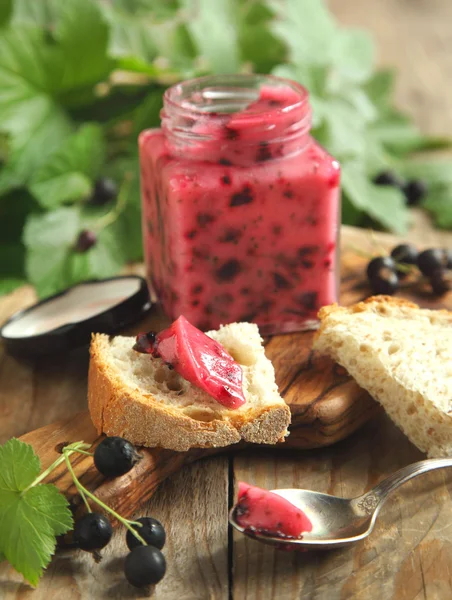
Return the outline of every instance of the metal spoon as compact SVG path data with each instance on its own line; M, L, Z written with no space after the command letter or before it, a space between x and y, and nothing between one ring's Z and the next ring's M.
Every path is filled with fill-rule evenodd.
M359 541L367 537L372 531L381 508L389 495L400 486L417 475L439 468L452 466L452 458L419 461L407 466L392 474L366 493L356 498L346 499L322 493L301 489L281 489L272 491L288 500L299 508L308 516L312 523L312 531L304 533L301 538L295 539L273 536L245 529L238 524L235 518L235 506L229 512L229 521L236 530L262 542L284 548L322 550L343 547Z

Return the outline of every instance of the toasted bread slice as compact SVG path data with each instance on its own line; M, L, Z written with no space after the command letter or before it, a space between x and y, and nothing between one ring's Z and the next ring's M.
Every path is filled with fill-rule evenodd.
M132 350L135 338L118 336L110 340L107 335L95 334L92 339L88 389L89 408L93 422L99 433L122 436L136 444L152 447L158 446L179 451L185 451L192 447L220 447L236 443L243 439L249 442L271 444L284 440L290 420L290 410L278 393L273 366L266 357L257 325L248 323L233 323L206 334L223 345L243 369L243 387L246 403L238 409L231 410L221 405L204 391L194 386L168 367L163 361Z
M392 419L416 446L431 457L448 456L452 454L452 313L448 311L422 309L410 302L385 296L376 296L348 308L335 305L322 308L319 313L321 324L314 343L314 349L328 355L344 367L361 387L365 389L381 404Z

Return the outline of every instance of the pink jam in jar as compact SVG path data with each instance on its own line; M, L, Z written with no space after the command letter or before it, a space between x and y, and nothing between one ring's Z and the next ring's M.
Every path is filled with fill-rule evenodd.
M165 94L161 128L142 132L139 140L142 189L144 248L149 281L168 317L173 320L181 314L203 331L233 321L252 321L258 324L263 335L315 328L318 308L337 300L339 192L340 169L338 163L310 136L311 110L306 89L294 82L270 76L235 75L208 77L187 81L169 88Z

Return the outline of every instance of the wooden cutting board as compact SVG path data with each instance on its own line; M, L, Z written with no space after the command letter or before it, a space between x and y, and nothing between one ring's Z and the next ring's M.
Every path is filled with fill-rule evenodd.
M348 375L346 371L330 360L312 351L313 332L267 337L265 351L274 364L279 388L292 412L292 422L289 439L276 447L282 450L313 448L329 445L346 437L379 412L380 408ZM241 449L243 444L225 449L195 449L185 453L181 453L160 449L142 449L143 459L129 474L114 480L105 480L92 465L92 459L81 455L73 458L75 469L84 484L102 500L125 516L129 516L154 493L160 482L186 464L221 451ZM32 444L41 457L43 467L47 466L58 457L58 448L62 442L84 441L96 443L99 439L91 423L88 412L84 412L65 420L49 425L25 435L21 439ZM366 298L370 293L364 274L368 258L364 258L357 253L352 243L343 243L341 282L341 304L348 305ZM408 298L426 307L437 308L452 307L452 293L438 299L433 297L427 285L407 280L397 296ZM65 492L75 509L82 508L80 499L66 471L63 467L53 473L49 480ZM164 327L166 323L162 314L155 312L133 332Z

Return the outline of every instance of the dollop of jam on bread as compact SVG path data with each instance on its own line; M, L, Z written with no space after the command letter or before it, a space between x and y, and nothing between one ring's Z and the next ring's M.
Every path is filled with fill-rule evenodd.
M212 397L225 407L232 409L240 408L246 402L243 392L242 382L243 378L242 368L225 349L223 346L189 323L185 317L180 316L170 327L158 333L151 332L138 334L133 350L143 353L150 354L155 358L160 358L171 368L192 384L204 390Z

